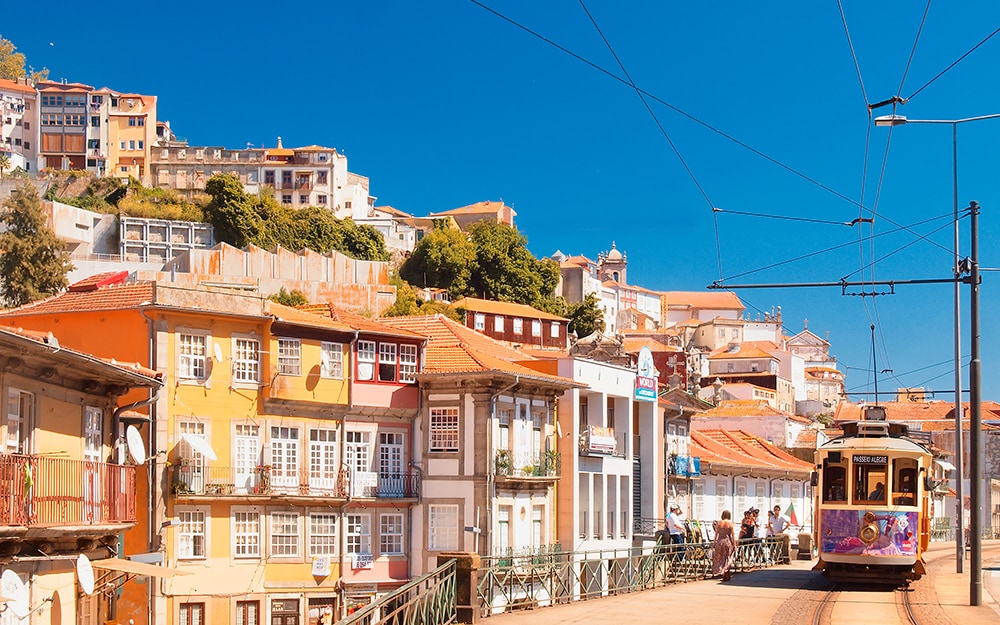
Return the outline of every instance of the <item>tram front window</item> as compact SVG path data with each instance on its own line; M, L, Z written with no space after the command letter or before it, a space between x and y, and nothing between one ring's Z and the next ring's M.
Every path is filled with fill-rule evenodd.
M882 504L886 503L886 489L888 470L888 458L884 456L870 455L855 455L853 459L854 463L854 498L854 502L877 503Z
M846 486L845 482L846 472L846 468L842 466L826 464L824 468L823 482L824 488L824 502L846 501Z

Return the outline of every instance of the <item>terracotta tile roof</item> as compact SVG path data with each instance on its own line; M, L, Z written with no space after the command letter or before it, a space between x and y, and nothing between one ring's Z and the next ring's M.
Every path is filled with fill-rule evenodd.
M49 81L42 81L35 84L37 91L56 91L71 92L84 91L89 92L93 90L92 86L87 85L80 83L64 83Z
M354 328L339 320L331 317L287 306L268 300L266 304L266 312L277 321L298 325L304 325L312 327L325 328L347 332L353 332Z
M35 90L33 87L12 81L8 79L0 78L0 91L13 92L17 92L27 94L35 94Z
M494 214L498 213L505 208L504 203L495 201L482 201L469 205L449 210L431 213L431 216L446 215L475 214Z
M452 303L452 306L470 311L533 319L560 321L569 321L569 319L536 309L528 305L466 297Z
M817 429L805 428L799 432L798 436L794 442L793 447L798 448L802 448L815 449L817 445Z
M713 351L709 357L710 360L754 359L768 358L773 359L777 358L773 354L763 349L752 343L743 343L738 346L737 351L730 351L728 346L719 348Z
M582 255L574 255L566 258L562 261L561 266L568 267L577 267L588 268L591 266L596 266L597 263Z
M811 472L812 464L798 459L761 438L740 430L733 431L732 430L691 430L691 454L701 457L703 464L706 460L712 464L725 464L751 468Z
M295 151L306 152L336 152L336 149L317 145L314 144L312 145L296 148L295 147Z
M683 351L679 348L671 346L652 337L630 337L626 335L623 342L624 351L628 353L638 353L643 346L649 347L652 352L674 352L679 353Z
M424 339L423 335L408 331L388 325L379 320L370 319L339 307L331 303L321 303L317 304L308 304L296 307L300 311L330 318L354 330L371 334L381 334L395 336L403 336Z
M114 282L105 286L97 286L111 274L100 274L105 277L94 276L71 286L69 291L13 309L0 312L0 318L36 314L129 309L152 303L154 292L154 283L149 281L121 283Z
M372 210L379 212L388 214L400 217L408 218L413 217L413 215L400 210L395 208L391 206L377 206Z
M885 408L887 419L891 421L915 421L920 420L954 418L954 404L942 401L928 401L926 402L881 402L877 405ZM839 402L834 417L835 421L857 421L863 419L863 410L867 405L848 402Z
M723 400L719 405L704 412L700 417L746 417L769 416L796 417L791 414L773 407L765 399L752 399L750 400Z
M731 310L744 310L745 308L735 293L724 291L708 291L704 292L696 291L692 292L686 291L671 291L663 293L667 296L668 306L685 308Z
M389 317L382 319L385 323L397 328L429 337L425 352L423 374L480 373L495 372L546 381L567 388L582 386L569 379L538 372L518 363L533 359L522 352L510 348L480 333L470 329L440 314L427 316Z

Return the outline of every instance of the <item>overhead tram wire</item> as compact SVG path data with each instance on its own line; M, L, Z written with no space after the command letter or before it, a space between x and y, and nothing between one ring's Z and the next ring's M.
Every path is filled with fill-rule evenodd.
M646 96L638 87L619 56L583 0L579 0L580 5L625 76L628 83L639 97L648 113L667 142L702 196L710 208L714 208L714 204L701 184L660 121L647 100ZM713 219L715 223L715 228L718 266L720 279L723 274L720 243L717 219L713 213Z
M887 259L896 254L899 253L918 242L914 240L888 253L877 259L873 260L870 264L872 266ZM936 233L953 225L950 223L945 223L929 233L931 235ZM855 271L844 276L844 280L869 267L867 266Z
M991 33L952 63L915 91L907 98L900 103L904 103L910 100L921 92L957 65L976 50L995 36L1000 32L1000 28L998 28Z
M853 226L859 223L863 223L870 220L863 218L857 218L851 221L844 221L826 220L780 215L729 210L717 207L713 207L714 212L745 216L775 219L780 220L795 221L828 225L849 226Z

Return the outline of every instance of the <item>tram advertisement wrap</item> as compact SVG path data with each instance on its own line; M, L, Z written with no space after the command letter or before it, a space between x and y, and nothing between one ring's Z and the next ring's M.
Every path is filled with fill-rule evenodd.
M822 536L820 542L822 553L828 553L849 555L898 556L916 556L918 544L917 534L918 522L918 512L869 511L853 509L849 510L821 510ZM878 533L873 542L869 545L860 538L867 533L861 531L870 523L878 527ZM875 519L866 520L865 514L871 514Z

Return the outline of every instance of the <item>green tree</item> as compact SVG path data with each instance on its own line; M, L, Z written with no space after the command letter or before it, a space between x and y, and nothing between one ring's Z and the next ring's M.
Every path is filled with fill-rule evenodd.
M279 293L270 295L268 299L287 306L292 307L303 305L308 303L308 299L302 291L294 289L289 293L284 287L280 287Z
M419 307L416 295L415 289L395 273L390 276L389 283L396 287L396 299L392 306L385 310L382 314L389 317L414 315L418 313Z
M581 302L569 305L568 316L571 320L568 325L568 331L576 333L577 337L582 338L598 331L603 332L605 328L604 313L595 294L591 293Z
M4 211L0 215L0 224L6 227L0 237L0 275L3 281L0 287L0 295L6 305L13 307L25 304L55 293L68 286L67 273L73 269L68 254L55 234L47 225L40 198L34 186L29 182L21 182L3 206Z
M440 227L434 229L421 239L410 256L400 268L400 276L409 283L421 287L431 287L447 289L452 298L458 299L470 293L470 282L476 259L476 251L473 244L465 233L454 229Z
M26 56L22 53L16 52L16 46L10 41L0 36L0 78L14 80L27 77L33 82L37 82L42 80L46 80L49 74L49 70L45 69L36 72L31 68L26 69Z
M389 256L382 234L374 227L366 224L358 225L351 219L346 219L340 222L343 234L343 246L340 251L359 259L377 261L389 261Z
M206 220L213 226L216 240L241 248L251 243L259 245L262 238L264 224L257 206L257 199L248 195L238 177L233 174L219 174L211 177L206 184L206 193L212 198L205 209Z
M5 153L0 153L0 177L2 177L5 171L11 167L11 160L9 156Z
M482 298L533 305L541 304L544 299L550 297L559 279L559 265L552 260L538 261L527 248L527 238L515 229L500 222L481 221L470 226L470 237L476 249L476 260L471 281L472 292Z

